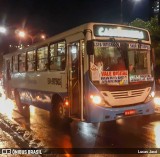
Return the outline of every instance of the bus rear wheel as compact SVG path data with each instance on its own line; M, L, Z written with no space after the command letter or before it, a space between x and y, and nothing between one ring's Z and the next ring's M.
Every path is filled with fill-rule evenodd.
M18 91L15 91L15 101L18 108L18 110L22 115L23 111L23 107L20 99L20 95Z
M22 103L20 99L20 95L18 91L15 91L15 100L19 113L23 116L28 119L30 116L29 105L25 104Z

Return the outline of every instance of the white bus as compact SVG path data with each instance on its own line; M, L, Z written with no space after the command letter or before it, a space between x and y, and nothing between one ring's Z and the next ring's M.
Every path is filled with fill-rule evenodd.
M26 106L33 105L42 109L47 110L55 121L60 121L68 117L77 119L88 122L99 122L116 120L120 118L143 115L149 115L154 113L154 109L153 100L155 87L153 71L153 60L152 56L150 35L147 30L129 26L115 24L101 23L89 23L79 26L40 42L18 51L4 55L4 86L7 96L15 98L18 107L23 113L23 110Z

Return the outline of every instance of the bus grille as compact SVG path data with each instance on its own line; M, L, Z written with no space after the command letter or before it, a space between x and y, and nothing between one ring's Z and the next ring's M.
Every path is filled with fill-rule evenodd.
M112 106L119 106L133 104L144 102L146 98L150 92L151 91L151 87L146 87L148 88L140 89L133 90L121 91L101 91L101 93L106 101Z
M146 91L143 89L139 90L133 90L122 92L124 91L118 92L111 92L112 96L116 99L127 98L133 97L142 96L142 94Z

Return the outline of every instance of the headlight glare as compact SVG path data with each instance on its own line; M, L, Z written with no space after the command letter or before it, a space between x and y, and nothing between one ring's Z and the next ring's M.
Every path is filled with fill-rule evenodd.
M98 105L99 104L102 102L102 98L98 95L91 95L90 98L91 98L93 103Z
M153 90L150 94L152 98L155 96L155 92Z
M146 99L145 102L146 103L150 101L154 98L155 94L154 90L153 92L152 90Z
M156 106L160 106L160 97L155 97L154 100L154 102Z

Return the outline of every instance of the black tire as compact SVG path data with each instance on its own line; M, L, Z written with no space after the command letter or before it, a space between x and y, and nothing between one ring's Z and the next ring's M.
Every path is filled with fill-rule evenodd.
M23 104L21 103L20 96L18 91L15 91L15 101L18 108L18 110L22 115L23 113Z
M50 113L50 117L51 123L54 123L52 124L62 126L66 125L69 125L70 122L72 122L70 118L66 117L66 108L65 108L62 100L58 99L57 100L54 105L52 111Z
M23 103L22 107L23 105L23 112L22 110L24 118L27 120L31 119L30 118L30 112L29 105L25 104L25 106Z
M64 103L60 100L57 100L57 101L51 112L51 120L55 123L59 123L63 121L65 116L64 113L65 115L65 110L63 104Z

